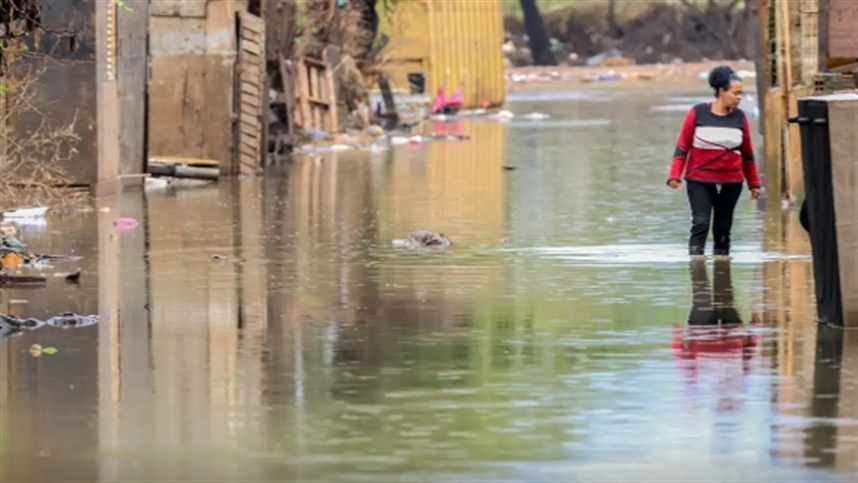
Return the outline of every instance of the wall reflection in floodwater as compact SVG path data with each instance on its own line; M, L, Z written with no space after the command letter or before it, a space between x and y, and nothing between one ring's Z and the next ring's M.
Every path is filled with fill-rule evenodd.
M634 475L712 477L733 481L785 479L854 480L858 458L856 376L858 341L852 332L816 333L810 263L805 258L695 265L671 261L617 263L610 253L581 260L546 257L523 251L541 241L547 246L596 245L599 237L644 247L664 238L663 220L646 217L651 210L673 209L684 202L661 192L629 203L622 198L641 181L617 176L607 186L637 225L629 232L603 221L617 213L602 191L586 191L587 215L567 210L571 188L605 173L586 163L598 162L609 171L628 162L644 179L664 183L657 155L617 160L562 154L608 135L616 152L631 143L603 128L546 127L548 132L486 122L463 125L474 139L370 155L341 155L298 161L273 178L124 196L99 202L96 212L49 220L48 227L24 232L28 244L83 256L81 287L51 283L48 290L0 290L0 313L44 317L66 311L101 314L97 326L61 330L49 327L0 340L1 480L10 481L340 480L465 479L616 479ZM743 234L744 251L807 254L806 239L793 217L768 217L759 239ZM456 244L449 251L421 253L390 248L390 241L417 227L446 232ZM579 115L617 120L628 113L604 103L579 105ZM511 172L501 170L519 146L538 141L540 151ZM128 215L142 222L133 232L114 232L112 219ZM551 232L532 233L548 223L527 207L544 205L553 218ZM57 347L57 354L35 358L27 351L33 342ZM738 221L740 231L756 218L747 207ZM522 180L539 176L540 192L529 191ZM580 226L600 226L607 226L602 234L578 233ZM738 322L742 325L711 327L711 321ZM652 141L671 144L673 132ZM539 163L556 181L534 171ZM682 252L684 238L667 247Z

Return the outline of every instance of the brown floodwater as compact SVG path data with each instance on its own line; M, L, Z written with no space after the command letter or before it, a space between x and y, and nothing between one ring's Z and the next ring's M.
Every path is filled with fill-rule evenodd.
M793 212L781 211L779 201L754 203L744 196L737 210L732 261L689 262L685 252L689 216L683 194L666 189L664 181L683 110L709 92L520 89L511 94L508 108L519 115L510 122L474 121L457 125L471 140L396 147L390 152L313 155L271 170L265 178L211 186L155 189L96 201L94 213L49 214L45 224L21 226L22 238L34 251L78 255L80 260L59 262L57 269L83 268L79 284L51 278L46 288L0 289L0 313L45 320L64 312L99 315L97 324L63 328L48 324L0 338L0 481L71 481L716 481L721 482L856 481L858 464L858 333L816 329L809 244ZM447 250L415 251L390 246L413 228L443 231L455 244ZM112 221L119 216L138 219L137 228L116 232ZM551 115L545 120L525 120L521 115L536 111ZM34 343L55 353L31 353Z

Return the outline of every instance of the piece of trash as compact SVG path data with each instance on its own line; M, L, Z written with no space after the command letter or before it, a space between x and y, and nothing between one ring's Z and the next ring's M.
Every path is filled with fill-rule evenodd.
M42 285L46 283L46 277L39 275L21 275L0 273L0 287L5 285L12 286L23 286Z
M15 267L24 263L25 259L21 254L14 252L10 252L1 257L0 258L0 266L7 268Z
M405 239L397 239L392 241L392 246L397 247L417 248L420 247L446 247L454 244L442 233L438 233L426 230L416 230L409 233Z
M98 210L101 212L106 213L110 212L110 208L108 207L104 207Z
M11 299L13 300L9 300L9 304L12 305L22 305L27 304L30 302L28 300L24 299Z
M517 169L517 167L513 166L503 165L502 168L507 171L512 171Z
M227 259L227 257L222 255L220 255L214 254L216 255L212 255L211 259L216 262L223 261Z
M10 222L2 222L0 225L0 236L5 237L10 237L14 238L18 236L18 231L17 227L14 223Z
M78 270L74 272L58 272L53 275L59 278L63 278L67 281L72 282L76 282L80 280L81 274L81 270Z
M613 216L610 216L606 218L606 221L610 223L613 223L617 221L617 218Z
M71 328L86 327L94 324L98 322L98 316L92 315L81 315L69 312L60 315L52 317L46 320L45 324L65 329Z
M53 347L47 346L49 347L43 347L39 344L32 344L29 349L29 351L33 357L39 357L43 354L51 355L56 353L57 349Z
M531 120L541 120L548 119L550 116L547 114L536 112L535 113L531 113L524 116L523 115L524 119Z
M115 229L120 230L130 230L135 228L139 225L136 219L130 218L118 218L113 221L113 225Z
M170 181L166 178L152 177L147 177L144 181L144 188L165 188L170 185Z
M19 208L3 212L3 217L6 219L27 219L44 217L48 209L47 207L25 207L23 208Z

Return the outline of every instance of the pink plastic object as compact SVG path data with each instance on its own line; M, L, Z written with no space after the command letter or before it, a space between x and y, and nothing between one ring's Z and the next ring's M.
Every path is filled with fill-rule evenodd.
M447 100L446 94L443 87L439 89L438 94L432 107L432 112L435 113L439 112L446 106Z
M118 218L113 221L113 225L116 230L130 230L135 228L138 226L138 222L132 218Z
M458 106L458 107L462 106L464 101L462 91L461 89L457 89L453 96L445 102L445 106Z

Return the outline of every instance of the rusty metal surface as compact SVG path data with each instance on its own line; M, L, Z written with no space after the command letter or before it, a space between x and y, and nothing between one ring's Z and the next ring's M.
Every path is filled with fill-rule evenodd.
M828 54L830 58L858 58L858 0L828 0L829 4L828 17Z

